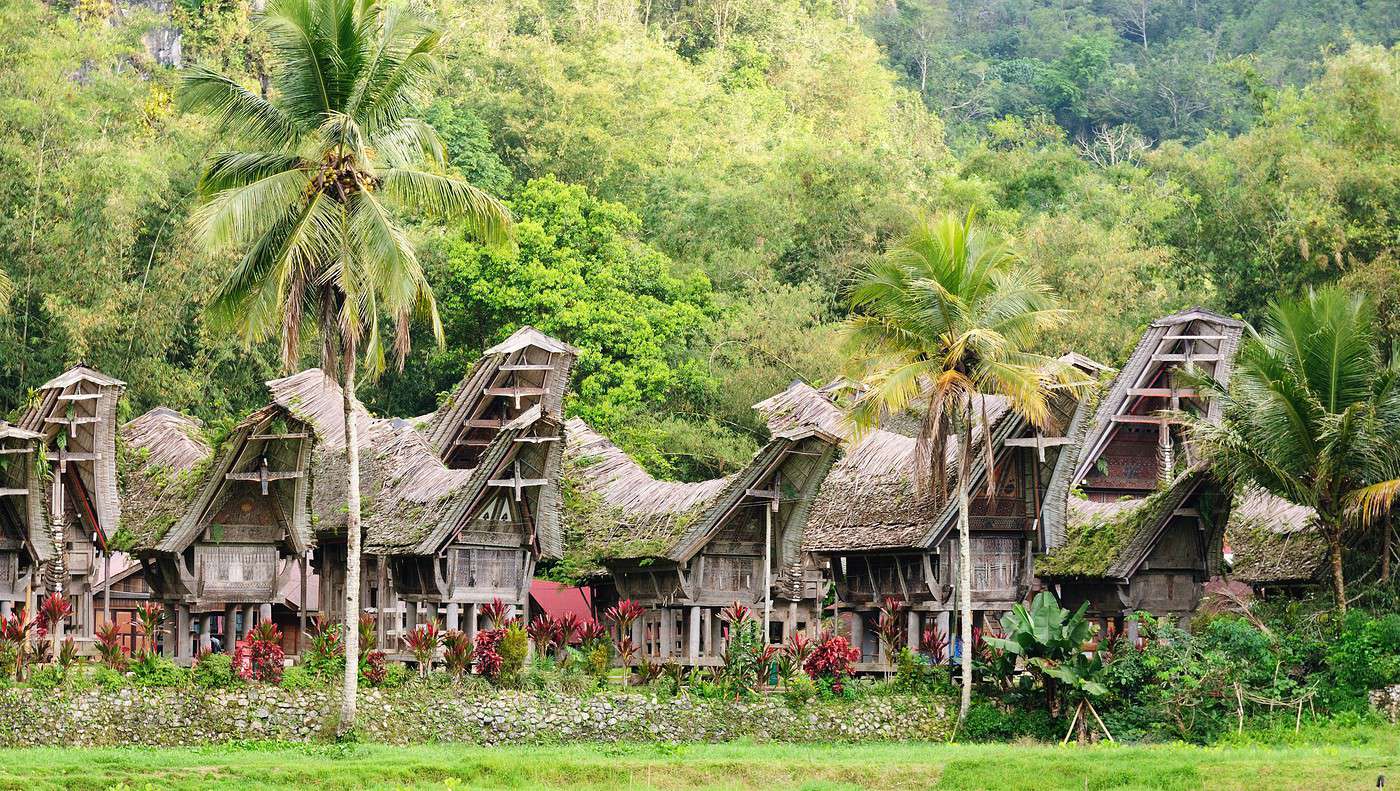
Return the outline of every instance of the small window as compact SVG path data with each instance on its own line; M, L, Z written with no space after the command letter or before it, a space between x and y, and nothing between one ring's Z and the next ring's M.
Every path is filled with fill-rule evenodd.
M774 644L781 644L784 640L784 623L777 621L768 623L768 642Z

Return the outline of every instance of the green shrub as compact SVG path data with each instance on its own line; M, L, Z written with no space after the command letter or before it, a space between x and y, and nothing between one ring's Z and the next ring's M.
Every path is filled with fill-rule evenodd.
M588 652L586 660L586 671L596 679L606 679L610 669L612 654L610 645L601 641Z
M413 679L414 674L410 672L406 665L396 662L392 662L387 665L384 680L378 685L382 688L387 688L391 689L401 687Z
M48 664L34 668L26 681L26 685L37 690L51 691L63 684L64 674L61 668L53 664Z
M326 685L326 681L305 667L297 664L284 670L279 686L287 690L302 690L321 687Z
M806 706L816 697L817 691L816 682L804 674L796 674L786 682L783 691L783 695L786 702L792 709L799 709Z
M128 679L124 674L108 666L98 666L93 673L93 679L97 686L106 691L110 692L115 691L127 685Z
M1328 706L1340 710L1366 710L1369 690L1400 682L1400 614L1390 614L1376 619L1364 611L1352 610L1348 614L1339 632L1326 648L1325 660L1330 676L1329 683L1323 686Z
M190 681L190 671L177 666L170 659L147 652L131 665L132 681L134 685L142 687L185 687Z
M201 656L192 668L191 677L195 686L212 689L225 688L233 686L235 682L235 675L233 671L231 656L221 653L212 653Z
M1059 722L1042 709L1014 709L1008 711L990 702L976 702L969 710L967 718L959 734L959 740L971 742L1005 742L1028 737L1040 741L1059 741L1064 735Z
M956 694L957 690L952 683L949 669L944 666L934 666L924 655L916 653L905 647L900 650L896 658L896 672L894 678L894 686L898 691L911 694L944 696Z
M498 650L502 660L501 677L507 679L518 680L524 666L529 644L529 638L527 632L517 623L513 623L506 629Z

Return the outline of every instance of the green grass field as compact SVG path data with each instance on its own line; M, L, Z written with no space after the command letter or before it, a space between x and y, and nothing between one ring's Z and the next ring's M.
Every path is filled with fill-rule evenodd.
M1400 783L1400 730L1375 728L1333 734L1324 745L1197 747L1174 745L1125 747L1095 746L891 744L871 745L629 745L491 749L445 745L406 747L375 745L282 746L258 745L194 749L0 749L0 788L49 789L239 789L322 788L425 789L816 789L1235 789L1243 791L1374 789L1381 773Z

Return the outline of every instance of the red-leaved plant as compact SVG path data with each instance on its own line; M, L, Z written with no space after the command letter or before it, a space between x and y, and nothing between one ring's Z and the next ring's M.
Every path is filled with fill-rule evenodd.
M104 623L95 630L96 646L100 661L107 667L120 671L126 668L128 659L125 647L121 645L120 627L114 622L110 621Z
M537 656L547 656L551 648L555 646L555 640L557 629L554 619L546 614L540 614L531 620L526 630Z
M852 647L846 638L824 630L803 665L804 671L814 680L827 679L831 684L832 691L838 694L842 691L843 680L851 676L853 671L853 665L860 660L861 656L859 649Z
M589 648L595 645L600 641L606 641L608 638L608 633L605 627L601 624L595 621L588 621L582 623L579 627L577 633L579 642L581 646Z
M374 614L362 613L358 621L359 644L359 653L362 658L378 648L377 622Z
M149 656L155 653L157 634L164 619L165 614L163 605L156 602L147 601L137 606L135 613L136 620L141 627L144 639L143 647L141 652L143 656Z
M279 628L272 622L266 621L256 625L246 639L236 644L233 660L233 664L241 678L246 681L252 680L275 684L280 682L284 666L284 654L281 644L282 635Z
M380 686L387 677L388 667L384 652L379 650L372 650L365 654L364 668L362 673L371 686Z
M504 628L510 619L509 614L509 607L500 598L494 598L491 602L481 607L481 611L487 620L490 629L494 630Z
M56 593L50 593L41 600L39 611L39 629L44 632L51 632L73 613L73 606L66 596Z
M475 658L475 649L470 638L466 633L459 630L450 630L444 634L444 662L449 673L455 678L459 679L470 672Z
M493 628L479 631L476 637L474 656L478 673L493 680L499 677L503 662L499 650L499 646L505 634L505 628Z
M31 648L29 640L30 634L36 623L29 618L27 609L22 608L18 613L0 619L0 649L13 653L15 679L19 681L23 680L25 667Z
M576 613L568 612L554 620L555 631L554 636L555 643L561 653L569 646L574 644L580 633L581 622Z
M920 644L920 650L929 657L930 661L935 665L945 664L948 660L947 650L949 645L947 635L935 624L924 628L921 633Z
M413 656L418 667L419 672L422 677L427 677L437 651L442 645L443 637L442 633L436 622L430 622L418 625L413 631L402 637L403 642Z

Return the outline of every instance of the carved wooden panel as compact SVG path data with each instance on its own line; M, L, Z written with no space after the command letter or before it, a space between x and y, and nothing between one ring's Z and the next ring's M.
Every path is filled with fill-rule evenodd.
M705 554L702 587L706 592L721 591L747 591L754 587L759 569L758 558L751 556L712 555Z
M974 537L971 542L972 564L972 589L980 591L989 591L1015 588L1020 582L1022 547L1022 540L1014 538L978 538Z
M259 601L273 598L276 581L278 553L276 547L264 545L214 545L196 544L195 549L195 574L200 595L204 598L225 601Z
M14 552L0 552L0 590L13 591L18 578L18 555Z
M451 551L452 584L454 589L497 589L514 591L519 587L523 557L521 550L471 547L454 547Z

